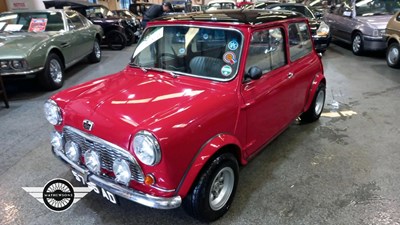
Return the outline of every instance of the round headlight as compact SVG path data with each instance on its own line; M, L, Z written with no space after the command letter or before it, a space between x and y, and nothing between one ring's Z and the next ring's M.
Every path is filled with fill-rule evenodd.
M46 119L53 125L57 125L61 124L62 120L61 111L57 104L52 99L51 101L50 99L46 101L44 105L44 111Z
M63 147L63 141L64 143L62 135L59 133L54 131L52 134L51 139L51 144L55 152L58 154L58 152L61 152Z
M12 60L11 64L14 69L21 69L23 66L21 61L19 60Z
M123 184L128 185L130 180L131 180L131 174L130 170L129 165L126 161L121 159L118 159L114 161L113 166L113 171L115 175L115 181Z
M134 152L140 161L145 164L151 166L156 165L161 159L161 153L159 145L155 137L150 133L146 131L141 131L136 134L134 138L133 143Z
M9 62L7 61L0 61L0 68L3 69L9 69Z
M100 158L97 152L91 151L86 151L84 155L85 163L86 167L92 172L98 174L100 173L100 166L101 166L100 162Z

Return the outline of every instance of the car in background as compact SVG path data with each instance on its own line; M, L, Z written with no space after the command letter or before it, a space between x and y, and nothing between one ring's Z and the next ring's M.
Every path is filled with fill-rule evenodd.
M207 11L220 10L232 9L236 9L237 8L236 1L232 0L212 0L208 2L207 7Z
M318 14L318 17L313 14L315 13L306 6L307 5L296 3L281 3L277 4L271 4L265 7L268 9L279 10L288 10L300 13L309 19L310 27L312 34L314 45L318 53L324 53L327 49L332 39L329 26L323 21L320 18L320 14Z
M193 4L192 7L192 12L197 12L204 11L208 8L207 7L206 5L201 5Z
M150 21L132 56L131 62L123 71L107 76L61 91L46 101L44 107L46 118L54 127L51 140L52 152L69 165L75 178L103 195L105 200L115 203L119 197L150 207L161 209L172 209L181 206L193 217L206 222L217 220L227 212L231 206L238 185L239 165L245 165L279 134L299 117L302 123L318 120L323 110L326 90L326 81L321 60L314 49L308 22L304 16L296 12L264 10L246 10L238 9L164 16Z
M243 7L246 9L267 9L267 6L270 5L279 3L279 1L258 1L251 5L247 5Z
M129 5L129 11L140 18L140 20L142 19L144 14L154 3L144 2L136 2Z
M76 11L70 10L29 10L17 12L6 12L0 14L0 75L4 77L18 77L29 78L36 77L42 87L48 90L54 90L62 87L64 80L64 70L70 67L81 60L87 57L90 62L95 63L101 61L101 56L100 41L103 34L101 27L94 25L88 20Z
M134 14L128 10L126 9L121 9L119 10L113 10L112 13L117 16L126 20L129 25L130 25L129 28L134 34L135 35L133 41L132 39L132 43L136 43L138 39L141 35L142 31L142 25L141 27L140 17Z
M387 25L385 35L387 38L387 45L386 58L387 64L391 67L396 68L400 68L400 9L389 21Z
M104 36L102 40L102 44L108 45L109 48L113 50L121 50L127 46L132 44L138 39L134 31L136 28L131 25L126 19L116 16L106 7L100 4L95 4L83 1L75 0L47 0L43 1L46 8L50 8L63 9L64 7L68 7L77 11L87 18L95 24L99 25L103 28L104 32Z
M384 37L386 25L395 12L400 8L400 0L389 0L385 1L375 0L356 0L353 6L349 0L346 0L339 5L330 7L332 8L326 12L324 16L324 21L331 27L331 33L333 38L344 42L350 44L352 52L356 55L361 55L366 51L377 51L386 49L386 38Z

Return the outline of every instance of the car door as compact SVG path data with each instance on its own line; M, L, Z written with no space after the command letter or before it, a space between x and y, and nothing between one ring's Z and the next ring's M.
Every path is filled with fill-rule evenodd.
M351 34L356 24L355 20L352 16L352 10L348 5L344 4L343 4L338 12L338 18L336 22L336 34L335 36L342 40L347 42L351 41Z
M261 69L263 74L259 80L245 80L241 86L241 93L243 100L243 104L241 108L241 113L245 114L246 120L246 148L247 154L251 155L280 132L283 128L293 116L289 109L291 104L291 99L293 94L289 86L289 75L290 67L287 62L286 51L286 47L284 27L275 27L258 30L252 33L246 61L246 72L253 67L257 67Z
M68 60L66 57L66 64L73 63L81 59L85 56L89 54L93 46L89 46L88 43L90 40L86 34L87 27L84 24L80 17L79 13L78 13L74 11L67 11L66 14L68 19L67 20L71 35L71 38L68 44L71 48L70 48L73 52L73 54L69 56Z

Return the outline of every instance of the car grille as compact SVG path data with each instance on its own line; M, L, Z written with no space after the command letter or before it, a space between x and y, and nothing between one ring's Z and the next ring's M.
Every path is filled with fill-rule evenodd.
M86 151L91 150L96 152L99 154L101 163L101 168L105 169L109 171L113 171L113 161L118 158L126 160L129 164L131 173L131 179L140 182L144 182L144 176L140 167L133 158L128 157L124 150L111 146L111 144L107 144L107 142L97 137L92 136L88 134L84 134L82 131L77 131L73 128L65 127L63 131L65 142L69 141L73 141L74 143L78 144L81 150L81 156L83 156ZM109 176L103 175L107 178Z

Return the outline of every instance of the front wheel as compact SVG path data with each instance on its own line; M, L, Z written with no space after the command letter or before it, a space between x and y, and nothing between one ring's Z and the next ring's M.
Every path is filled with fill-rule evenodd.
M100 62L102 54L101 55L101 50L99 42L97 39L95 39L92 51L88 56L88 59L90 63L95 63Z
M201 174L191 191L183 201L183 207L188 214L195 218L205 222L215 221L226 213L230 207L235 194L239 176L238 173L239 169L237 160L231 153L224 153L212 160L211 163L207 165L205 169Z
M41 85L47 90L55 90L61 88L63 84L64 80L64 67L62 62L60 58L57 54L53 53L50 53L47 58L44 69L41 73L38 74L38 79Z
M352 50L353 54L358 55L362 55L364 50L364 45L363 38L361 33L355 33L357 34L353 35L352 42Z
M300 117L302 123L306 123L313 122L319 119L322 113L324 107L326 94L326 89L325 84L321 83L320 83L316 92L312 103L307 111L303 113Z
M125 34L127 39L127 46L129 46L135 43L136 43L136 38L135 34L130 28L126 28L125 30Z
M125 35L121 32L116 30L111 30L113 31L108 32L106 36L107 42L108 45L110 49L115 50L121 50L125 47L127 43L127 39Z
M399 43L395 42L391 44L390 44L387 50L386 55L386 59L388 66L395 68L400 68L400 48Z

